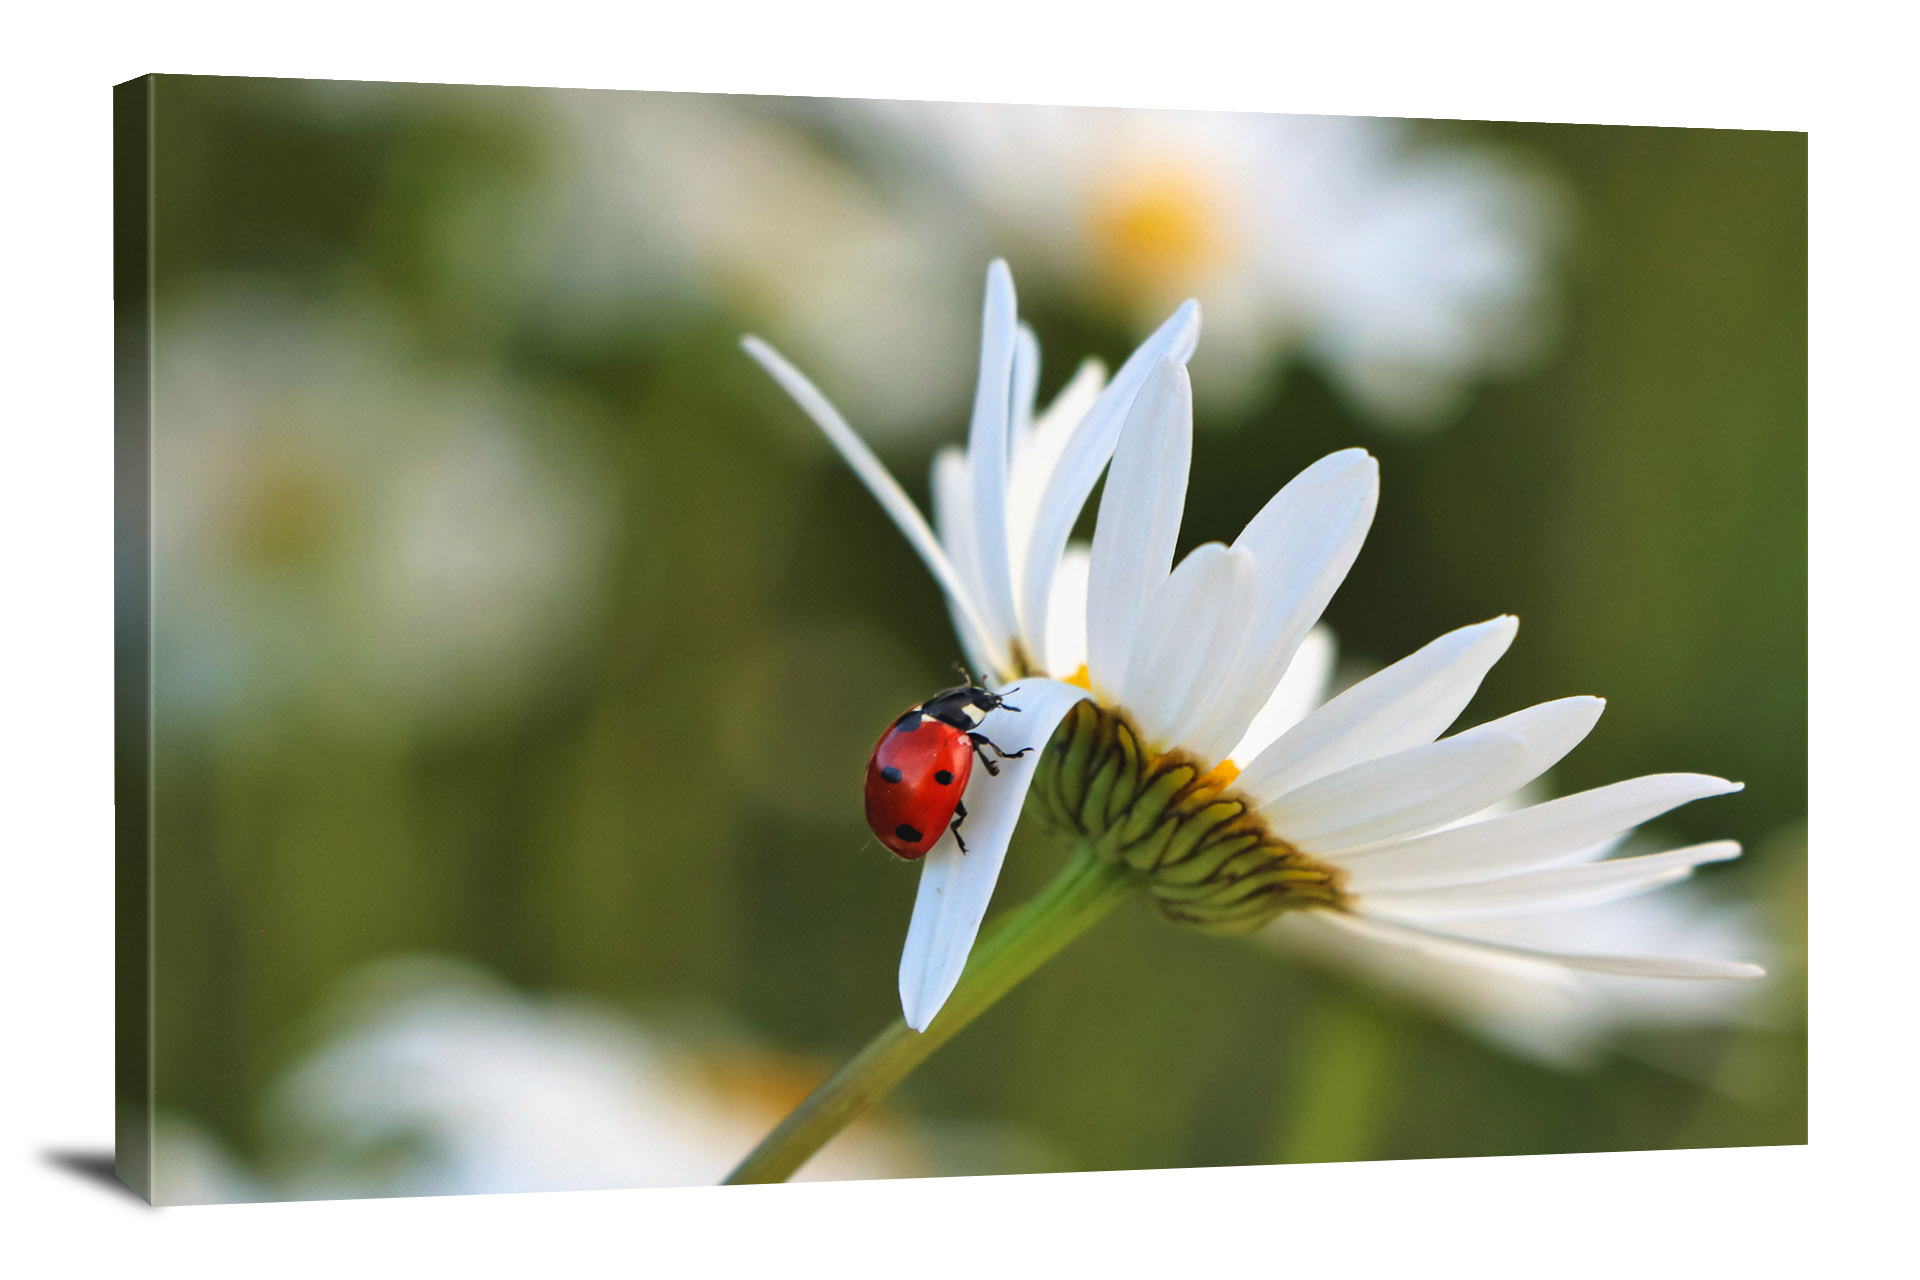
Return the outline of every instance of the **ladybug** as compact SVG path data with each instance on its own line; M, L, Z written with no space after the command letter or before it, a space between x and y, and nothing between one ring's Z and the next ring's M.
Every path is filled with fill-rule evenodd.
M1002 759L1019 758L1032 750L1031 746L1008 754L977 730L988 713L996 709L1020 710L969 677L969 684L945 690L907 710L887 729L872 752L865 773L865 806L869 826L883 845L904 860L920 859L949 825L963 854L967 850L959 828L967 812L962 800L976 754L990 775L998 776L998 765L985 753L988 748Z

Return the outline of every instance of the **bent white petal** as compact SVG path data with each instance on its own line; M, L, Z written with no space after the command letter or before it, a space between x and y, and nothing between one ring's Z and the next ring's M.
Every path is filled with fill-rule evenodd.
M1090 680L1103 698L1118 695L1120 674L1150 599L1169 575L1180 528L1190 464L1192 425L1191 387L1184 367L1164 358L1155 365L1129 411L1108 474L1093 541L1085 623Z
M1240 763L1251 761L1320 705L1333 671L1337 648L1331 631L1322 624L1307 634L1276 688L1255 716L1229 758Z
M1013 684L1018 712L1002 709L989 713L980 730L1009 753L1031 747L1027 756L1001 761L998 778L976 768L964 796L969 812L962 825L969 851L962 855L949 830L926 856L901 961L899 987L904 1018L914 1030L924 1030L956 987L987 909L1018 818L1042 752L1064 713L1088 694L1080 687L1033 677Z
M1690 979L1749 979L1765 976L1762 967L1745 963L1681 957L1568 953L1504 944L1341 911L1316 912L1316 917L1378 941L1446 958L1473 955L1494 959L1529 961L1545 966L1626 976Z
M1472 730L1446 739L1354 765L1261 804L1264 813L1276 834L1303 851L1324 854L1434 827L1484 807L1511 789L1507 781L1527 757L1527 742L1517 734L1484 730Z
M1012 277L1004 261L997 259L989 265L983 313L981 358L966 455L974 500L973 522L981 589L977 603L998 636L1011 637L1019 633L1010 549L1007 499L1012 432L1011 418L1017 327L1017 312Z
M1434 888L1547 867L1570 860L1652 818L1693 800L1740 791L1741 784L1698 774L1663 774L1631 779L1537 804L1530 807L1379 848L1343 854L1342 862L1349 869L1349 886L1356 892Z
M1305 635L1316 623L1355 560L1373 519L1378 500L1378 466L1363 449L1347 449L1323 458L1296 476L1250 521L1233 546L1254 556L1260 571L1252 624L1245 648L1231 669L1222 673L1217 693L1186 746L1204 759L1223 759L1244 735L1252 718L1275 688Z
M1517 630L1517 619L1506 616L1445 634L1408 657L1355 684L1304 719L1246 765L1238 784L1251 795L1280 794L1357 762L1435 740L1461 713L1494 663L1505 653Z
M1127 360L1075 426L1045 486L1026 553L1021 578L1022 608L1030 647L1036 652L1046 652L1045 615L1054 573L1075 522L1115 447L1126 415L1153 366L1164 357L1185 365L1196 347L1200 325L1200 307L1190 299L1179 308Z
M1363 894L1363 910L1370 914L1417 921L1469 919L1569 910L1606 903L1686 878L1697 865L1737 858L1742 850L1736 841L1718 841L1657 854L1607 860L1516 875L1482 882L1425 890Z
M910 543L992 655L995 669L1006 669L1005 646L987 626L978 601L974 599L920 511L890 473L819 390L770 345L753 335L742 338L742 348L757 361L822 430Z
M1251 556L1216 542L1195 548L1154 593L1145 610L1133 648L1125 660L1118 686L1119 700L1133 715L1155 751L1183 745L1187 731L1222 670L1244 638L1250 617L1256 568Z

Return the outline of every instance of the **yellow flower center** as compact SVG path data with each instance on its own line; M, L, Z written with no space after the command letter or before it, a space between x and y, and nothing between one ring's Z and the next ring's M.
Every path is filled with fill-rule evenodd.
M1191 163L1172 157L1138 158L1103 176L1094 186L1088 205L1088 233L1104 278L1118 283L1124 293L1137 298L1156 300L1178 292L1190 291L1218 270L1228 256L1228 237L1222 197L1210 175Z
M1217 791L1224 791L1236 780L1240 770L1231 760L1222 760L1195 780L1195 786Z
M1231 760L1222 760L1199 775L1194 781L1193 787L1213 791L1224 791L1236 780L1240 770ZM1089 667L1083 663L1070 675L1064 678L1063 682L1092 692ZM1171 754L1151 757L1150 765L1156 767L1172 758ZM1187 759L1183 753L1177 753L1183 761Z
M1167 918L1212 932L1239 933L1260 927L1285 909L1340 906L1344 898L1338 871L1300 851L1268 829L1253 802L1230 787L1239 770L1227 761L1210 768L1177 748L1154 754L1126 712L1083 701L1064 717L1044 752L1028 800L1053 827L1086 839L1101 857L1134 869ZM1084 669L1070 680L1084 686Z

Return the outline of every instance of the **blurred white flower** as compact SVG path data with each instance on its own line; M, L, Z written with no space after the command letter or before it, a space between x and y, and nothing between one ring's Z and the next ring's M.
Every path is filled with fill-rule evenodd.
M1497 150L1451 143L1417 143L1405 121L1373 118L896 102L848 102L836 114L886 162L958 188L984 215L978 243L1146 324L1189 295L1206 297L1209 341L1192 366L1216 398L1237 398L1253 390L1278 358L1295 351L1313 359L1360 408L1391 427L1429 425L1446 414L1471 378L1515 369L1539 348L1551 312L1549 276L1564 217L1556 186ZM946 201L923 197L913 203L950 236L957 220Z
M156 1115L152 1126L151 1203L159 1206L258 1202L275 1198L268 1187L239 1161L217 1137L186 1117L163 1113Z
M439 369L405 360L406 335L376 308L299 307L236 291L160 316L155 352L153 511L157 697L190 719L220 708L269 706L291 693L311 694L335 710L399 707L417 715L460 715L520 690L578 639L598 593L611 498L603 472L582 452L572 410L483 370Z
M535 272L551 297L542 322L564 331L626 323L650 328L690 305L718 307L775 336L850 387L855 411L879 434L945 429L940 415L962 392L970 375L972 331L962 318L972 285L971 260L902 218L875 190L871 181L790 120L723 95L568 91L545 95L556 148L554 173L529 221Z
M807 1067L749 1048L705 1052L586 1000L520 995L466 965L416 956L369 966L343 984L325 1043L287 1072L268 1099L268 1116L286 1167L285 1190L300 1198L474 1193L713 1184L816 1083ZM901 1177L929 1171L913 1134L881 1117L851 1130L810 1164L804 1176L816 1180Z

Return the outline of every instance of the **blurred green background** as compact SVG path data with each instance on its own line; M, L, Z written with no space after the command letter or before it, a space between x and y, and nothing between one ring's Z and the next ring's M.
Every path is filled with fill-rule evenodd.
M828 447L737 349L742 331L766 332L814 374L919 498L934 449L963 431L984 262L1006 252L1045 353L1043 399L1087 353L1116 364L1145 332L1158 295L1115 301L1109 273L1015 234L938 141L843 104L657 96L162 77L157 87L157 1105L279 1195L298 1185L302 1152L268 1103L278 1080L326 1040L339 983L363 964L406 953L457 957L533 1000L580 997L715 1062L804 1087L896 1014L895 969L918 873L868 840L856 791L868 748L891 715L943 685L958 651L936 592L910 551ZM1748 789L1662 818L1673 843L1737 837L1747 856L1701 876L1699 901L1743 911L1775 975L1731 1023L1613 1030L1576 1064L1543 1061L1335 968L1171 928L1144 906L1126 907L932 1059L890 1104L944 1172L1178 1166L1803 1142L1806 745L1806 141L1801 134L1417 122L1395 137L1408 156L1490 156L1535 211L1523 356L1455 362L1448 393L1407 412L1358 393L1337 359L1317 357L1311 308L1225 338L1256 354L1210 381L1195 362L1198 438L1184 544L1231 536L1285 479L1326 452L1361 443L1381 459L1383 499L1367 548L1327 614L1349 665L1384 664L1454 626L1513 611L1523 628L1465 722L1570 693L1604 693L1610 711L1552 779L1561 792L1670 769L1740 778ZM1017 839L996 903L1017 902L1052 874L1062 851L1032 830ZM951 1136L978 1121L1031 1139L982 1154ZM376 1168L347 1191L390 1190Z

